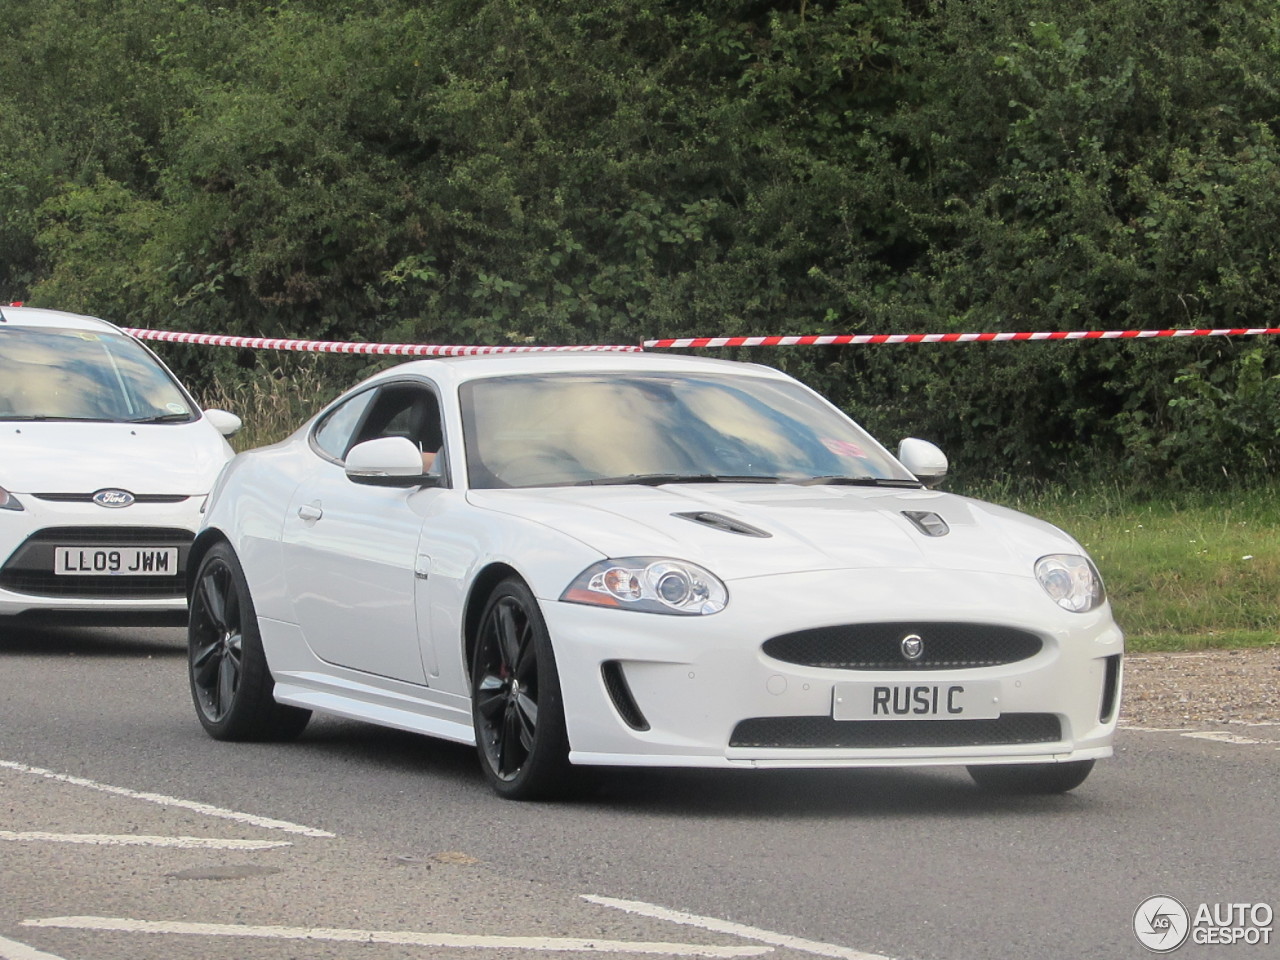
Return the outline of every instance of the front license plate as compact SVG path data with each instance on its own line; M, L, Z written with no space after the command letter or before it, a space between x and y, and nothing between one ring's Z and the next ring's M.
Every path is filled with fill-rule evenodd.
M84 576L174 576L178 574L178 548L168 547L118 547L103 546L99 547L55 547L54 570L55 575Z
M833 698L833 718L837 720L971 719L991 719L1000 717L1000 681L985 680L941 683L887 683L853 682L835 684Z

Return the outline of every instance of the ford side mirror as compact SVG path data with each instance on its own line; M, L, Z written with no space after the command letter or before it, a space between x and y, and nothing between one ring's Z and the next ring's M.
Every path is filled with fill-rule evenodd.
M237 433L242 428L243 423L240 417L227 411L215 408L202 411L204 416L215 429L225 438L229 438Z

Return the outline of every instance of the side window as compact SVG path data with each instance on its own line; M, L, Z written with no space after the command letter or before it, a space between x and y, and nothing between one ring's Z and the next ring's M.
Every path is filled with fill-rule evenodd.
M336 460L342 460L352 444L353 433L362 419L376 392L375 390L367 390L355 396L328 413L318 425L313 434L314 443L324 453Z
M354 441L359 442L385 437L404 437L412 441L423 453L437 453L442 445L442 434L439 405L434 393L423 384L398 383L381 388Z

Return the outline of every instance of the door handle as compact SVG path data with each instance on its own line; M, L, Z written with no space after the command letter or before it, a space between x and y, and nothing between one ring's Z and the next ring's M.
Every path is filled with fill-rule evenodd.
M319 519L324 515L319 500L310 504L305 504L300 506L297 511L297 515L305 521L315 521Z

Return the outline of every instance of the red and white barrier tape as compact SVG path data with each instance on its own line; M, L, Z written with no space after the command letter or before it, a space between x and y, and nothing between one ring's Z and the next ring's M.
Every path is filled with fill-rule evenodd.
M642 347L625 345L597 346L473 346L449 345L398 344L363 342L341 342L199 334L135 328L121 328L127 333L140 339L207 345L328 353L385 355L392 356L467 356L493 354L551 352L640 352Z
M126 333L141 339L209 345L312 352L401 356L462 356L509 353L563 352L639 352L646 349L775 346L998 342L1021 341L1104 340L1280 335L1280 328L1238 328L1089 331L956 333L706 337L655 339L643 341L641 345L484 346L404 344L322 341L201 334L134 328L122 328ZM22 302L12 302L9 306L22 306Z
M1273 335L1280 334L1280 328L1233 328L1229 329L1191 329L1106 331L984 333L838 335L708 337L647 340L642 343L645 348L691 348L757 346L890 344L901 343L948 343L1024 341L1137 339L1191 337Z

